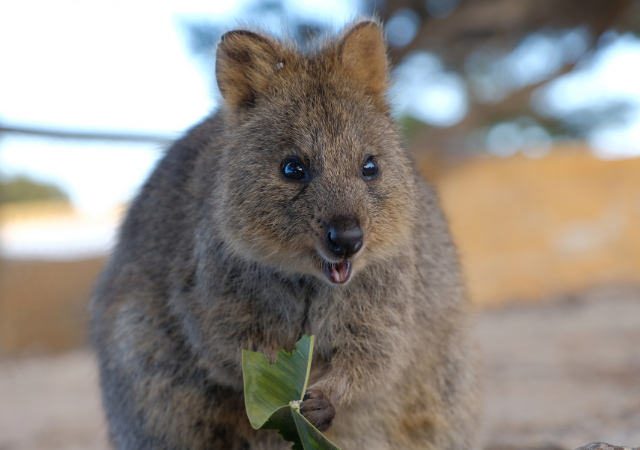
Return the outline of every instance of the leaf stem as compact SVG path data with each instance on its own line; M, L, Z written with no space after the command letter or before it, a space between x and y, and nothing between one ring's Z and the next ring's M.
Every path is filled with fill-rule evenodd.
M305 395L307 389L310 372L311 368L311 364L313 356L314 340L315 336L313 334L310 338L310 346L309 353L308 362L305 379L301 395L301 399L300 400L302 401Z

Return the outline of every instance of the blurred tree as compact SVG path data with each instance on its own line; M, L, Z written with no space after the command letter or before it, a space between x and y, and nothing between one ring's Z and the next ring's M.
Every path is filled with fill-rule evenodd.
M415 114L415 103L431 104L431 109L438 108L439 103L430 96L416 101L415 86L407 86L409 102L413 103L413 112L400 108L401 122L412 147L442 159L459 158L486 148L491 128L506 122L519 121L520 125L514 127L526 134L525 140L538 137L542 143L557 137L583 138L594 126L624 120L632 107L629 103L619 100L604 102L589 108L558 114L534 99L545 84L571 71L616 40L621 34L629 32L636 34L640 31L640 2L628 0L360 0L360 10L366 15L376 15L384 22L390 47L390 57L395 67L399 88L407 81L401 72L418 72L408 77L418 84L434 86L434 90L445 88L457 95L457 108L448 120L436 123ZM305 44L328 29L328 25L287 7L288 3L282 0L256 0L243 6L242 17L261 18L277 16L288 26L293 38ZM222 30L232 24L184 22L193 52L211 58L212 49ZM432 55L431 76L423 66L412 63L422 54Z
M18 176L6 180L0 181L0 204L37 200L62 200L68 202L70 198L60 188L52 184L34 181L24 176Z
M419 22L410 40L404 45L396 45L392 42L391 57L397 64L412 50L427 48L440 53L442 58L450 65L462 68L470 55L482 47L507 50L513 49L525 37L544 29L553 30L565 30L588 26L592 36L591 45L605 32L611 29L638 31L639 26L637 19L640 12L636 3L631 0L436 0L394 0L384 1L366 0L370 12L377 11L383 21L388 24L389 32L394 32L394 18L399 14L406 14L407 10L419 18Z
M589 110L579 110L563 116L550 114L531 101L533 94L544 84L575 69L580 61L607 46L619 35L626 32L637 34L640 29L640 3L629 0L377 0L367 0L368 11L377 13L387 25L391 59L398 66L415 52L427 50L438 55L448 70L459 75L466 85L468 106L465 117L454 125L446 128L428 127L413 140L414 147L433 151L446 158L464 156L469 149L468 138L476 130L485 129L494 124L523 117L531 118L552 136L581 137L596 124L624 119L632 106L622 101L607 102ZM526 61L527 53L538 52L542 61L536 66ZM485 147L471 145L471 150Z

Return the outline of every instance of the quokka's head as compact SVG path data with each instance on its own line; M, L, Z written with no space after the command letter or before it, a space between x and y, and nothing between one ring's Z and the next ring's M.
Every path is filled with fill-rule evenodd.
M226 125L218 197L222 203L218 217L226 243L244 257L267 263L287 272L313 274L332 284L343 284L368 264L391 258L406 249L415 214L414 174L411 164L400 144L398 134L390 116L386 96L389 72L384 36L378 24L366 21L347 28L338 38L326 41L313 51L301 54L294 46L251 31L232 31L223 36L217 50L216 76L223 99L223 117Z

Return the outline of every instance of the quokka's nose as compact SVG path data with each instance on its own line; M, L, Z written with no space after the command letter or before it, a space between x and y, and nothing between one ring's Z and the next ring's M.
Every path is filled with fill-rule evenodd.
M361 249L363 241L363 233L357 220L348 218L340 218L331 222L325 236L327 248L337 257L347 257L356 253Z

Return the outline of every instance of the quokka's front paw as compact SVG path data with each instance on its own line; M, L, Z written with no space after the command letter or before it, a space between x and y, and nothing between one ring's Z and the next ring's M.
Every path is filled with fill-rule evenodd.
M315 427L320 431L326 431L331 427L335 414L335 410L329 399L324 394L321 390L313 389L308 389L303 399L300 409L301 414Z

